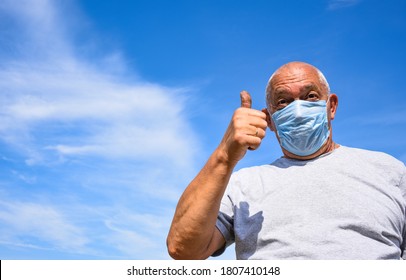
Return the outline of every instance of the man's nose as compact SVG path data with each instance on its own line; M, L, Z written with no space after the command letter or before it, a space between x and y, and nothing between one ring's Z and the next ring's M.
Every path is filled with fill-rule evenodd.
M294 104L294 115L296 119L302 119L304 116L303 108L302 108L297 100L294 100L297 102L292 103Z

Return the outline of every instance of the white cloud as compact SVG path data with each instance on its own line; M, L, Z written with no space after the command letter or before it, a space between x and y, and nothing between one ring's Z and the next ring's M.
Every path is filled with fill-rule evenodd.
M114 157L136 158L141 157L168 157L176 164L184 165L185 161L190 160L194 150L191 148L196 141L192 132L182 114L183 101L181 95L181 89L168 89L162 86L143 83L128 85L110 81L108 77L95 77L96 73L82 74L78 77L72 77L63 73L35 73L22 71L18 74L25 78L23 84L14 84L13 90L16 94L3 100L1 108L4 116L0 129L3 135L7 132L5 139L11 136L14 144L23 141L26 146L32 144L37 145L37 151L46 148L44 151L54 150L63 155L86 154ZM71 134L68 139L57 139L43 147L38 139L33 139L33 135L43 126L49 127L49 123L65 124L52 127L53 131L59 131L70 127L66 132ZM34 143L26 143L27 138L16 137L28 134ZM4 73L0 71L0 75L3 81L10 81Z
M107 244L112 244L121 250L126 257L132 257L141 255L146 259L169 259L169 256L164 248L166 243L166 234L169 227L169 221L173 214L162 207L158 213L136 213L121 207L116 207L114 214L105 219L105 224L112 232L104 239Z
M362 1L360 0L330 0L328 4L328 9L331 10L336 10L338 9L350 7L360 3Z
M58 12L52 1L42 0L27 1L26 5L13 5L11 0L2 4L2 12L10 15L26 35L21 38L14 38L16 46L27 37L31 38L20 51L20 58L5 62L0 69L1 114L0 129L0 137L11 145L23 147L31 164L44 159L43 153L56 152L63 156L82 155L86 154L116 158L163 157L171 160L174 165L185 166L191 158L196 144L193 132L183 114L186 88L171 88L143 81L136 77L130 83L107 69L100 69L97 62L88 61L74 55L73 45L63 28L66 24L60 22L57 16ZM107 54L104 60L115 68L124 69L121 57L117 53ZM64 137L54 138L45 144L41 136L49 134L64 134ZM33 50L41 52L41 59L37 59ZM44 46L52 46L51 50ZM42 130L40 137L37 133ZM38 28L31 27L38 24Z
M1 234L1 243L17 244L19 246L33 247L34 245L22 240L29 238L33 238L38 242L47 244L42 248L53 249L60 249L73 252L80 250L85 247L89 240L81 229L70 222L56 209L48 205L41 205L36 203L10 202L3 201L0 201L0 222L2 225Z
M136 256L142 256L143 259L159 258L160 259L164 257L162 255L158 256L156 252L161 250L160 248L164 247L164 241L162 238L162 242L158 242L159 238L156 238L160 234L147 235L137 232L137 229L142 227L145 225L140 223L132 226L124 225L120 225L120 221L116 222L108 219L105 223L106 227L112 232L105 238L104 242L112 245L118 249L125 256L129 258ZM155 238L151 239L152 235ZM126 220L129 217L125 217Z
M28 250L33 250L45 252L61 252L72 255L111 259L118 258L165 258L165 254L161 253L164 245L164 236L167 220L164 215L138 214L120 206L113 207L89 207L75 202L70 207L59 205L53 205L48 202L29 202L17 201L8 197L0 201L0 244L10 247L19 247ZM2 258L8 257L2 254Z
M164 243L157 244L156 239L164 240L171 215L156 214L154 207L162 207L163 202L174 204L185 181L194 170L193 160L199 144L185 114L187 88L181 87L176 88L148 82L127 72L122 53L115 49L96 60L77 54L77 47L70 36L75 32L69 29L69 23L61 20L69 17L69 7L64 6L63 17L59 7L51 0L26 0L18 2L8 0L0 2L0 23L7 24L10 29L0 31L0 36L7 37L7 43L0 45L0 142L10 153L24 157L26 166L18 166L10 171L22 185L15 186L13 181L0 186L0 192L4 192L7 200L0 201L0 224L2 236L0 243L34 249L55 250L111 257L111 251L117 257L142 258L144 252L150 252L150 257L165 255ZM133 221L133 225L123 222L119 223L114 219L117 206L127 209L119 219ZM44 177L40 170L52 173L57 179ZM140 214L140 204L145 205L142 209L143 213L154 212L154 214ZM20 163L19 159L12 159L14 167ZM42 203L56 198L58 203ZM24 184L33 185L32 189L24 189Z

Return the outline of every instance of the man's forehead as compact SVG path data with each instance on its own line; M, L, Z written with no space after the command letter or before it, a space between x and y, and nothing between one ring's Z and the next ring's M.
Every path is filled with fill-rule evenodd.
M317 68L310 64L303 62L290 62L284 65L283 65L274 72L270 78L266 90L266 99L268 103L272 103L274 100L282 95L301 94L299 95L306 94L310 91L313 90L322 94L329 93L329 86L324 76Z
M302 79L310 79L310 80L314 79L316 84L319 80L319 77L318 72L316 68L310 65L306 64L290 64L283 66L277 70L273 76L273 81L277 82L281 80L289 82L299 81Z
M322 87L320 76L318 70L314 67L310 65L301 63L292 63L283 66L276 71L272 76L270 80L270 85L273 91L277 90L282 91L288 90L290 88L295 87L299 87L305 89L316 89L320 90Z

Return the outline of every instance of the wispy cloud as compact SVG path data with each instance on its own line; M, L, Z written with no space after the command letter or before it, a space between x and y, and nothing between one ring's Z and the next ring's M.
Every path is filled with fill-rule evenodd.
M0 223L8 227L2 226L0 243L15 244L24 247L34 247L42 249L65 250L71 252L75 252L84 248L89 239L81 229L73 224L56 209L47 205L41 205L36 203L26 202L9 202L2 200L0 203ZM36 240L36 243L45 244L41 247L22 240Z
M171 215L161 215L157 209L166 209L162 203L172 203L177 199L185 180L194 169L193 163L194 153L199 145L184 112L187 101L186 94L191 90L183 87L169 87L146 81L127 70L120 51L113 50L95 60L80 55L72 37L71 23L61 20L69 17L61 15L61 8L53 0L23 0L17 4L10 0L0 2L0 22L9 28L0 30L2 43L0 50L0 136L4 151L24 160L4 169L3 175L8 170L17 180L0 185L0 191L5 193L8 200L2 200L0 206L0 224L2 235L7 237L0 242L33 248L56 248L62 250L108 255L95 248L95 241L107 243L108 251L115 252L117 258L121 256L140 258L145 251L165 251L163 242L158 249L156 239L163 240L166 231L159 227L159 233L151 235L152 229L156 229L158 222L167 226ZM120 216L120 220L130 219L139 227L116 221L118 204L127 215ZM40 198L54 196L58 197L58 203L45 203ZM28 242L27 238L41 239L42 247ZM32 195L26 184L34 185L37 196ZM2 160L6 167L11 161L4 156ZM69 13L69 7L64 7L64 14ZM136 249L142 243L144 250ZM54 177L45 178L47 172ZM32 170L44 172L40 175Z
M330 10L335 10L350 7L358 4L362 1L360 0L330 0L328 3L327 9Z

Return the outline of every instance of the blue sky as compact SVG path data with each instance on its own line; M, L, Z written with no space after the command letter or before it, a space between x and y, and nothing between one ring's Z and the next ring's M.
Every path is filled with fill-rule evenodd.
M338 113L333 123L334 140L343 145L383 151L406 163L406 96L404 86L406 55L406 1L348 0L286 1L186 1L140 0L106 1L2 0L0 4L0 259L170 259L166 252L165 239L178 198L190 180L194 177L221 139L233 112L239 105L239 92L244 89L252 94L254 108L265 108L264 91L268 78L280 65L293 60L307 61L322 70L339 99ZM281 152L273 134L269 131L259 150L248 153L236 168L259 164L266 164L281 156ZM221 259L233 258L232 247Z

